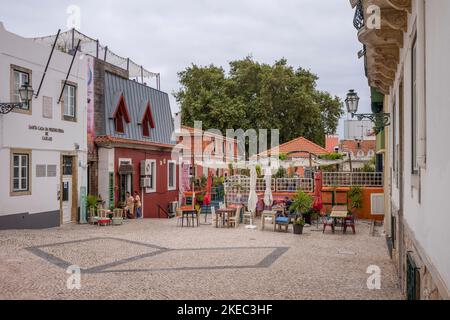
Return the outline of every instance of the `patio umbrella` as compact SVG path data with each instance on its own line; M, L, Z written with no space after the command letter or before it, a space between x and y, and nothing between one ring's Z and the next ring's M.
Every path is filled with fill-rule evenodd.
M257 227L253 225L253 214L255 213L258 200L258 197L256 191L257 176L256 167L252 166L250 170L250 189L248 199L248 209L251 213L250 220L250 225L246 227L249 229L254 229Z
M264 198L264 202L266 206L272 206L273 202L272 187L271 189L272 181L272 173L270 168L267 168L265 172L265 182L266 186Z

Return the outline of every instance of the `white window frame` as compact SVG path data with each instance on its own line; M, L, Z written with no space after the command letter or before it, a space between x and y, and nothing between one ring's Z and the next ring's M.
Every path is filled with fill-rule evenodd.
M13 191L14 193L21 192L26 192L30 191L30 158L29 154L23 153L13 153L12 173L13 171L12 180ZM19 186L18 188L14 188L14 181L18 179ZM19 157L18 163L18 167L14 165L14 161L16 157ZM22 166L22 158L26 157L26 166ZM17 167L18 171L18 175L17 178L14 174L14 172ZM24 177L22 174L22 169L26 169L26 173ZM24 179L26 179L26 186L23 186L22 181Z
M146 188L146 193L156 193L157 187L156 189L157 178L156 180L157 174L157 163L156 159L147 159L145 160L149 162L152 164L151 167L151 176L150 174L151 183L153 187L149 188Z
M170 191L176 190L177 184L176 174L176 170L177 166L176 165L176 161L172 160L169 160L167 163L167 189ZM170 185L170 164L173 164L173 186Z
M13 96L14 102L22 102L21 98L20 97L19 89L26 83L30 84L30 75L28 72L20 71L22 70L13 69L13 84L14 82ZM24 103L24 106L27 106L26 107L22 107L19 109L29 111L30 107L28 103ZM26 76L26 79L24 79L24 76Z
M64 90L64 102L63 116L67 118L77 119L76 118L77 111L76 108L77 104L76 102L77 90L77 86L75 85L70 84L66 84Z

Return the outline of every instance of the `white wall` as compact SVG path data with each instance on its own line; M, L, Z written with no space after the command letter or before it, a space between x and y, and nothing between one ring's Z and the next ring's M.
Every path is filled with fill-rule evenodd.
M397 74L397 78L401 75L400 71L404 66L404 109L405 113L404 122L405 137L404 156L404 215L406 222L411 229L417 241L426 253L427 257L436 268L448 288L450 288L450 251L448 247L450 243L450 212L448 201L450 194L450 151L449 147L450 99L450 61L447 54L450 50L450 1L438 1L426 0L425 5L425 15L419 13L416 21L418 4L423 0L414 0L413 5L413 13L408 24L409 31L405 36L404 48L401 52L401 61ZM421 169L420 195L418 189L412 187L413 183L411 172L411 55L410 46L416 24L419 31L418 35L420 76L419 85L422 89L419 94L419 104L422 98L426 107L426 150L427 162ZM399 200L398 190L393 182L393 204L398 206ZM399 80L397 80L390 97L396 97L398 106L398 92ZM425 26L425 38L422 37L422 26ZM392 147L390 153L392 165Z
M114 149L100 148L98 150L98 192L101 196L104 201L105 199L105 204L107 208L110 206L109 199L109 173L114 171Z
M0 157L2 165L0 171L0 215L29 212L33 213L59 210L60 206L55 194L56 188L59 183L60 156L61 152L71 152L77 155L82 165L78 170L78 187L87 186L86 159L86 111L87 91L86 86L87 70L86 61L77 56L74 63L71 74L68 80L77 83L77 122L63 121L61 115L61 105L57 103L62 87L71 62L72 56L55 50L47 73L38 98L32 101L32 115L12 112L6 115L0 115ZM5 30L0 22L0 101L5 102L10 101L10 74L11 64L32 70L32 85L36 94L52 47L37 44L31 39L23 38ZM32 196L9 197L10 165L10 148L17 148L32 149ZM58 178L36 178L35 164L54 164L58 166ZM50 133L54 141L42 141L43 132L29 129L30 125L62 129L65 133ZM52 107L53 113L52 119L43 118L43 96L51 97L53 101ZM80 149L76 150L75 143L79 145Z

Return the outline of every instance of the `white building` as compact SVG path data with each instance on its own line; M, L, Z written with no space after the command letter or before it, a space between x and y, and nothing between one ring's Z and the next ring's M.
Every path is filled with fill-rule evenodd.
M81 195L85 193L87 181L86 169L86 135L87 67L81 56L77 54L66 86L64 84L73 56L68 54L55 50L38 96L33 98L29 105L21 109L17 108L7 114L0 115L0 197L0 229L15 228L42 228L58 226L62 223L78 221ZM6 31L0 22L0 102L18 102L18 88L26 82L32 86L36 95L51 51L51 47L38 44L31 39L27 39ZM58 103L63 88L62 101Z
M375 2L352 0L352 4L366 16L361 27L361 15L356 15L355 26L359 26L358 37L365 46L366 67L370 86L385 94L384 111L391 113L391 125L386 129L385 164L387 181L386 188L389 209L385 222L388 239L392 245L392 254L397 265L401 285L407 299L450 299L450 251L448 247L450 240L450 217L447 199L450 193L450 152L448 145L450 110L450 60L445 56L450 50L450 1L428 0L393 1L376 1L381 13L381 29L374 29L367 25L372 11L368 7Z

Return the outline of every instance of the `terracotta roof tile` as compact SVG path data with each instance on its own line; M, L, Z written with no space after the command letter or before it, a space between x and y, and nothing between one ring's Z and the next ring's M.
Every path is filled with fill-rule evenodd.
M312 153L317 155L328 154L329 152L324 148L307 139L303 137L300 137L280 145L279 148L279 152L287 154L287 153L295 151L303 151ZM309 157L308 153L297 153L289 155L291 157ZM261 155L265 155L264 151Z

